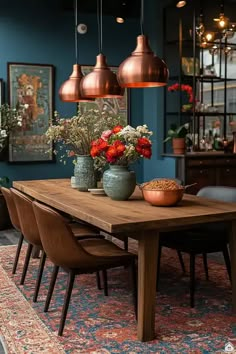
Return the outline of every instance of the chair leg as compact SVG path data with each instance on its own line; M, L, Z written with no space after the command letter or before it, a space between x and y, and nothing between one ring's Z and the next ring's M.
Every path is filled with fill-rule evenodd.
M209 280L208 266L207 261L207 255L208 254L204 253L201 255L203 256L203 260L204 268L205 272L206 280Z
M107 296L108 296L108 292L107 277L107 270L102 270L103 279L104 289L104 295Z
M177 251L178 256L179 260L183 273L186 273L186 271L182 255L183 254L179 251Z
M58 335L61 336L62 336L65 323L66 318L69 305L70 300L73 287L75 277L75 273L72 271L70 271L68 278L66 294L65 295L64 303L60 322L60 326L58 331Z
M160 273L161 256L162 248L162 247L160 243L159 242L158 252L157 267L156 285L156 290L158 290L159 281Z
M128 238L129 237L125 236L124 241L124 250L128 251Z
M22 245L24 238L22 234L22 232L19 237L19 239L16 253L14 263L13 265L12 274L15 274L16 273L16 269L18 264L19 257Z
M133 261L131 265L132 278L133 288L133 298L135 314L136 319L136 321L138 317L137 310L137 281L136 268L135 261Z
M194 306L194 301L195 283L195 255L196 254L192 253L190 255L190 304L193 309Z
M37 302L38 293L40 288L41 281L43 272L46 259L46 255L45 251L43 251L41 257L40 263L38 271L37 279L35 287L35 290L33 298L33 302Z
M101 284L100 275L99 271L97 272L96 273L96 279L97 283L97 287L100 291L102 289Z
M20 281L20 285L23 285L25 280L25 278L28 268L29 262L33 247L33 245L29 243L28 246L26 255L23 269L22 276Z
M225 245L225 248L224 246L222 253L223 251L223 254L227 270L230 282L232 281L231 272L231 263L230 259L227 245Z
M47 295L46 302L45 300L44 312L47 312L49 308L50 303L54 288L58 273L59 269L59 266L55 265L54 266L53 270L49 287Z

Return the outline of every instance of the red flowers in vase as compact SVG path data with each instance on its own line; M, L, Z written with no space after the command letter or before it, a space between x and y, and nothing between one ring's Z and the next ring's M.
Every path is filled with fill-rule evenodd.
M171 92L178 91L182 91L186 92L188 97L188 101L189 103L182 106L182 111L186 111L193 108L192 107L193 103L194 103L198 100L194 99L193 92L193 90L191 86L186 84L182 84L176 83L168 87L168 91Z
M104 131L99 139L93 141L90 153L95 160L95 166L101 169L106 163L112 164L123 165L127 165L134 162L138 159L142 157L150 159L152 154L152 145L149 136L152 135L152 132L148 130L147 126L145 125L134 128L130 126L123 127L119 125L110 130Z

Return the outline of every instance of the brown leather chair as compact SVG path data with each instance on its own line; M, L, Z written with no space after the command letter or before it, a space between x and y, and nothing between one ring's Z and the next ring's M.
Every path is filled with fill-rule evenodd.
M108 240L102 239L90 239L82 240L77 242L73 236L71 229L60 214L51 208L37 202L33 202L33 206L43 247L49 259L54 263L54 267L52 276L46 300L44 311L47 312L49 307L59 267L62 267L68 274L68 281L60 323L58 335L62 335L74 282L75 276L79 274L90 273L101 271L106 274L106 270L110 268L122 266L131 266L134 286L133 296L134 294L135 312L136 310L136 296L137 298L136 285L135 257L136 256L120 248Z
M15 258L13 265L12 274L15 274L16 272L17 267L20 253L21 250L24 237L22 233L19 219L14 200L10 191L10 189L3 187L1 187L1 191L5 199L9 214L11 222L13 226L20 234L16 253Z
M10 188L10 192L13 198L19 218L20 226L25 239L28 243L28 247L23 269L22 276L20 282L22 286L24 283L28 268L30 257L34 246L39 248L42 252L34 294L33 301L36 302L41 282L44 267L46 259L46 254L43 249L37 225L34 213L32 206L32 199L27 196L14 188ZM81 239L93 237L103 237L98 235L96 230L84 224L72 223L71 227L73 235L77 239ZM99 274L97 274L97 278L98 288L101 289ZM104 286L104 292L106 287L106 283ZM67 223L68 221L66 218L65 220Z

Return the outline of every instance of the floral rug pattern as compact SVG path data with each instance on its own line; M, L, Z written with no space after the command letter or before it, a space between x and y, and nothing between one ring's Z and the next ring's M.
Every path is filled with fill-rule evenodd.
M108 271L109 296L105 297L102 290L97 290L95 274L78 276L74 286L63 337L57 336L66 283L66 274L60 270L48 314L43 312L43 308L52 268L51 263L47 260L37 304L32 301L39 260L31 259L24 286L19 286L26 247L22 249L16 275L12 276L11 272L16 246L2 246L0 250L0 333L3 337L8 349L9 354L28 353L40 353L57 354L64 353L73 354L77 353L98 354L125 353L129 354L142 353L187 353L224 353L226 344L230 342L236 347L236 316L232 313L231 298L231 289L224 263L209 260L209 272L210 280L206 281L201 257L197 258L195 308L191 309L189 303L189 274L183 275L175 252L165 249L162 256L160 278L156 304L156 339L147 343L141 343L136 338L136 323L130 285L128 269L120 268ZM187 268L188 257L186 255L185 262Z

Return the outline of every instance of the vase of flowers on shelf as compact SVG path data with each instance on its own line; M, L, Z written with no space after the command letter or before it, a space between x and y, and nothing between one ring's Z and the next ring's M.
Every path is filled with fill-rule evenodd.
M133 194L136 184L136 177L134 171L130 171L129 166L140 158L146 158L150 159L152 154L152 144L149 138L152 134L148 129L147 125L139 126L135 128L129 126L123 127L119 125L112 128L114 129L104 131L99 139L92 142L91 152L90 152L95 161L95 166L101 169L108 164L108 169L105 170L103 174L103 187L107 195L114 200L126 200Z
M94 109L90 109L70 118L60 118L58 112L55 112L55 124L51 124L46 134L50 141L59 142L58 149L53 151L57 155L60 151L59 160L65 164L68 157L73 158L74 166L75 185L78 190L83 191L88 191L89 188L95 188L97 184L97 175L94 168L94 162L90 154L91 144L92 141L100 136L104 129L109 129L115 125L113 124L119 124L121 119L119 116L113 115L107 112Z
M176 83L168 87L168 91L170 92L181 91L186 92L188 101L188 103L182 105L181 110L183 112L191 112L193 108L193 103L197 102L196 101L196 98L194 101L193 91L192 87L189 85Z

